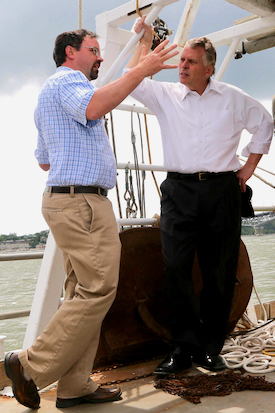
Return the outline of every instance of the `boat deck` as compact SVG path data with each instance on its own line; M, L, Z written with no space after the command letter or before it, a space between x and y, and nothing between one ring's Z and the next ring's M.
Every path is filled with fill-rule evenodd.
M135 365L125 366L95 374L92 378L99 383L103 383L110 382L114 380L123 381L119 385L123 391L121 400L116 402L97 404L86 404L64 409L67 413L89 412L100 413L112 412L113 413L142 413L146 412L151 413L169 412L174 413L268 413L274 412L275 395L273 391L249 391L234 392L230 395L219 397L210 396L201 398L201 404L193 404L180 397L171 395L160 390L156 390L154 386L155 376L150 374L159 362L159 360L155 360ZM38 413L56 413L62 409L55 408L56 391L54 385L41 392L41 406ZM32 411L27 408L19 404L14 398L4 397L0 397L0 413L26 413ZM266 374L266 381L275 382L275 372ZM199 372L197 367L194 365L188 374L195 374ZM132 378L131 381L124 382L123 380ZM208 372L202 369L203 372Z

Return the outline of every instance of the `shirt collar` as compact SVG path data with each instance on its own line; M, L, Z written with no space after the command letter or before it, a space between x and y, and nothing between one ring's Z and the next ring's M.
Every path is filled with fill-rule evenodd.
M202 96L210 92L211 90L218 93L222 94L222 93L219 87L217 82L213 81L210 77L209 82L205 90L202 95ZM182 85L183 87L182 100L184 100L188 94L197 93L195 92L190 90L187 86L183 85Z
M67 71L71 71L74 70L66 66L59 66L58 68L57 66L56 73L57 73L61 71L65 71L63 70Z
M210 77L209 82L209 91L212 90L220 94L222 94L222 92L219 86L219 82L216 81L211 79Z

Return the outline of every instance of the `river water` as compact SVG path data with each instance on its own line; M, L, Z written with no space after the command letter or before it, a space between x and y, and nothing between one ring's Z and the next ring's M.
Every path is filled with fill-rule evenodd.
M0 278L1 282L0 297L0 313L27 309L31 307L33 297L41 263L40 259L36 260L0 262ZM251 263L255 286L262 302L275 300L275 268L274 264L275 246L275 234L259 236L243 236L242 239L247 248ZM18 349L22 347L24 336L28 320L27 316L21 318L6 320L0 320L0 335L6 335L5 346L5 351ZM258 302L254 292L252 296L254 304Z

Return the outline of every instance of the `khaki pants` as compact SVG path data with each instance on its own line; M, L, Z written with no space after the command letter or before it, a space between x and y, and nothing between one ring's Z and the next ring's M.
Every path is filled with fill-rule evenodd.
M57 245L63 252L67 277L65 285L65 298L64 302L43 332L29 349L20 352L19 358L24 368L38 387L42 388L58 380L57 397L66 398L80 397L95 391L98 386L90 379L90 375L97 350L102 322L115 297L118 281L121 248L115 219L110 201L106 197L95 194L55 194L44 193L42 211L55 239Z

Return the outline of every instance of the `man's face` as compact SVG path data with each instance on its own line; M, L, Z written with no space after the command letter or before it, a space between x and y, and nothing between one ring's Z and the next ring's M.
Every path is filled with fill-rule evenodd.
M75 61L78 67L78 70L81 70L88 79L88 80L92 80L97 79L100 66L103 59L100 54L100 49L98 41L94 38L87 36L83 39L80 50L76 50ZM98 57L91 48L96 48L99 52Z
M205 60L205 51L203 47L199 47L191 48L187 46L183 49L179 65L179 77L180 83L186 85L190 90L197 91L197 93L202 94L206 87L209 79L213 71L212 65L206 65Z

